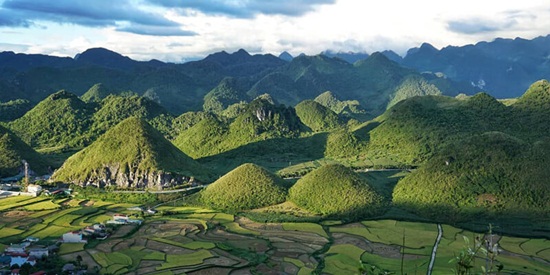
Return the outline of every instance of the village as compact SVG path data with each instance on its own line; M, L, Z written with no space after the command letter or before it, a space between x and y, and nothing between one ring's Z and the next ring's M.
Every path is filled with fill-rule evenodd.
M32 236L24 239L20 242L11 244L5 248L3 252L0 252L0 275L17 275L21 274L44 275L47 273L43 271L31 273L22 273L22 269L29 269L43 262L47 262L49 258L56 254L62 244L69 244L80 243L87 244L89 240L104 240L108 238L111 231L109 227L113 227L130 224L141 225L144 220L136 219L132 219L126 214L113 214L112 220L108 220L103 223L94 224L78 230L72 230L63 234L62 237L51 244L40 244L40 239ZM65 274L83 275L87 273L87 268L79 265L75 265L75 263L66 263L61 270Z

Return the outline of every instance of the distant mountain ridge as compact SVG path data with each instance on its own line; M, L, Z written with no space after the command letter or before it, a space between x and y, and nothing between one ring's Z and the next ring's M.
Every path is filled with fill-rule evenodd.
M379 114L395 96L394 88L400 85L405 76L401 74L379 78L384 68L361 70L362 65L374 55L377 60L381 56L403 68L417 71L429 83L433 84L444 94L486 92L497 98L519 97L531 83L550 76L550 35L529 40L519 38L513 39L501 39L458 47L449 46L439 50L427 43L409 50L404 58L391 51L383 51L380 55L363 53L325 51L316 56L301 55L294 57L285 52L278 57L270 54L260 54L252 55L242 49L232 53L223 52L214 53L201 60L180 64L167 63L156 60L146 61L136 61L120 54L103 48L88 49L72 58L32 54L0 53L0 101L5 102L18 99L29 100L33 105L63 88L80 96L98 83L102 83L114 93L129 91L154 99L172 113L177 115L187 111L197 111L202 109L205 102L205 96L228 77L236 78L238 97L228 96L242 101L242 94L248 94L248 102L260 94L269 93L281 103L294 105L305 99L312 99L329 89L343 100L356 99L369 113ZM378 94L383 90L383 97L371 102L355 95Z

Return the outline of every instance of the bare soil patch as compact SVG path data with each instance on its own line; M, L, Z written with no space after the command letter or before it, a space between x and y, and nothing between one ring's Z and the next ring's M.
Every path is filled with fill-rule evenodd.
M372 249L369 245L369 243L366 239L362 238L358 238L345 233L333 233L332 235L334 238L334 242L333 240L334 245L343 244L351 244L362 249L366 251L368 251Z
M207 268L195 271L189 272L186 274L193 275L225 275L230 274L232 270L231 268L211 267L212 268Z
M107 239L106 241L102 242L94 248L102 252L108 253L113 251L113 247L117 245L119 243L123 241L124 240L118 239Z
M171 245L164 243L158 242L153 240L149 240L146 247L150 249L163 252L167 254L188 254L194 252L194 250L187 249Z

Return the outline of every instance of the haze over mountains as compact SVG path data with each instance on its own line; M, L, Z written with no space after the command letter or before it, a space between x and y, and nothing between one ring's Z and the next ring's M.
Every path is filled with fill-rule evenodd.
M279 58L272 55L250 55L244 49L233 53L220 52L212 54L202 60L180 64L165 63L157 60L145 62L137 61L102 48L89 49L72 58L67 58L39 55L16 54L12 52L0 52L0 97L3 102L18 99L25 99L35 104L58 90L65 89L80 96L97 83L101 83L113 93L129 91L151 98L175 114L202 109L208 94L211 102L213 92L223 106L251 100L257 95L268 93L280 103L294 105L305 99L312 99L326 91L333 91L341 100L356 99L374 116L381 113L398 93L400 84L423 86L427 83L436 86L418 89L420 94L441 93L451 95L461 93L472 94L478 91L484 91L498 98L518 97L532 83L549 75L550 35L529 40L520 39L501 39L460 47L451 46L438 50L426 43L418 48L410 49L403 59L389 50L381 54L335 53L328 50L317 56L300 56L293 58L287 54Z

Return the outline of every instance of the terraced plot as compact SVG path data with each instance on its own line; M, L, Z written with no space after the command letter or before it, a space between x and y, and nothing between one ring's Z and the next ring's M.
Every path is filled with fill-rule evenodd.
M163 206L164 215L149 216L141 226L129 225L118 227L108 239L87 244L63 244L59 252L65 260L73 260L79 255L91 271L98 270L100 274L222 274L278 274L310 274L314 272L326 274L353 274L364 268L377 272L391 271L395 273L420 274L426 273L437 232L436 224L389 220L367 221L343 224L339 221L325 221L321 223L258 223L247 218L200 208ZM33 211L16 210L10 207L0 214L0 249L29 235L53 241L69 229L78 228L103 220L110 219L114 213L128 213L127 205L88 201L76 203L67 202L64 209ZM495 236L502 250L496 259L504 264L504 272L527 274L550 274L550 252L548 240ZM449 274L455 266L449 262L461 249L465 249L464 235L472 240L479 234L443 224L443 235L437 252L433 274ZM10 203L29 205L43 202L29 199L11 199ZM1 199L0 205L8 206Z

